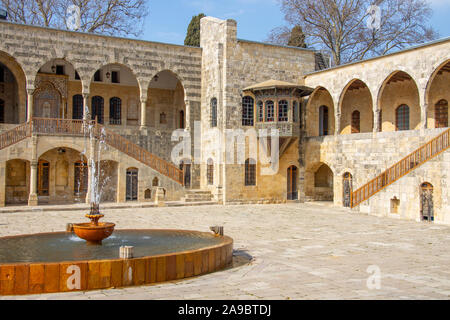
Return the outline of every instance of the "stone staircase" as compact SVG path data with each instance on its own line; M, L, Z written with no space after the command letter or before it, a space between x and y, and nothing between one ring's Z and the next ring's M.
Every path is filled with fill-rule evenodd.
M186 190L185 196L186 197L182 198L182 201L187 203L200 202L212 202L213 200L213 196L211 192L210 191L198 190Z

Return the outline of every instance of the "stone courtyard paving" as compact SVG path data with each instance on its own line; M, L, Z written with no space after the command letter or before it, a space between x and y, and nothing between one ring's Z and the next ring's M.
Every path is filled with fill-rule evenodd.
M120 229L139 228L177 228L202 231L209 231L209 225L224 225L226 234L235 239L235 250L234 267L221 272L179 282L142 287L85 292L17 297L13 299L222 299L426 299L450 299L450 227L362 215L345 209L315 204L212 206L106 210L106 220L115 222ZM66 223L83 221L84 211L45 212L35 211L26 213L0 213L0 236L46 232L64 231ZM381 268L381 290L369 290L366 283L370 275L367 270L372 264Z

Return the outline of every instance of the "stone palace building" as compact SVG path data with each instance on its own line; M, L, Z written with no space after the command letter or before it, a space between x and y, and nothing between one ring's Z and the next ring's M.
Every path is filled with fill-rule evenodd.
M201 20L201 44L199 48L65 31L0 21L0 205L37 205L84 202L89 201L90 179L89 158L98 162L101 168L102 202L151 201L159 200L192 202L206 200L224 204L247 203L282 203L290 201L330 201L368 214L450 224L450 140L449 131L450 69L450 39L443 39L391 54L328 69L322 55L314 50L280 46L238 39L236 21L206 17ZM241 164L217 161L218 153L226 153L225 145L219 145L205 133L212 128L224 136L228 129L252 129L278 129L279 165L276 174L265 175L259 157L251 157L248 139L244 140L245 157ZM172 132L180 129L192 135L192 143L201 147L176 164L172 160L172 150L180 141L172 141ZM100 155L94 159L95 141L87 137L84 130L86 123L91 124L104 141ZM211 157L206 150L216 147Z

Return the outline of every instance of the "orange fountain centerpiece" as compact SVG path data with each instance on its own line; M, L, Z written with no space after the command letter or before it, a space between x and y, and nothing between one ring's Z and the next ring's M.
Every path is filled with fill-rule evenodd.
M85 216L91 220L91 223L75 224L74 223L73 227L75 234L80 238L86 240L88 245L101 245L103 240L111 236L113 232L115 227L115 223L99 223L99 220L105 216L100 213L99 204L91 204L91 213Z

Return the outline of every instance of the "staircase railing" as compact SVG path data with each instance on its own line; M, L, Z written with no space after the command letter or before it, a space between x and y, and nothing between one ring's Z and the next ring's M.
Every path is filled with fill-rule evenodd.
M157 171L184 186L184 175L183 171L167 161L160 158L122 136L114 132L99 124L98 123L96 133L99 137L103 130L103 132L106 143L112 147L122 152Z
M34 118L30 121L20 125L15 128L0 134L0 150L6 148L32 136L32 133L56 135L63 135L82 136L87 134L86 125L90 125L94 126L96 136L99 137L103 130L105 137L105 142L112 147L122 152L144 164L182 185L184 185L184 175L183 171L167 161L160 158L122 136L93 121L76 120L68 119L58 119Z
M31 128L30 123L24 123L10 130L1 133L0 136L0 150L1 150L17 143L29 137L31 137Z
M443 152L450 147L450 129L448 129L435 138L401 160L374 179L352 193L351 206L353 208L359 205L387 187L412 171Z

